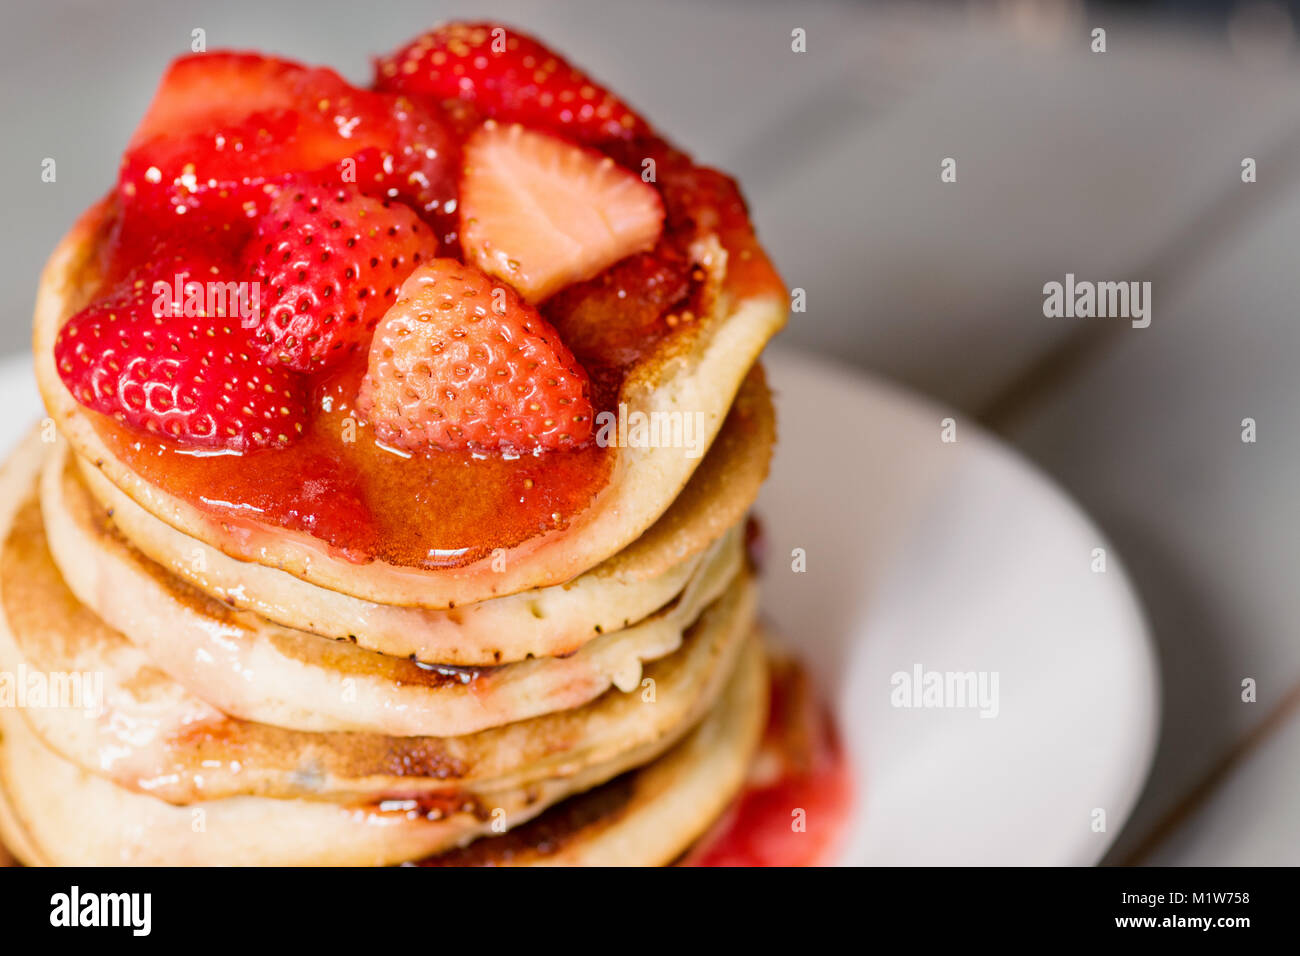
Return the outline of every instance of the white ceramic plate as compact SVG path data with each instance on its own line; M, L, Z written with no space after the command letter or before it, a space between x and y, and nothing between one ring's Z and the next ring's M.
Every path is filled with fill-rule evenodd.
M899 390L811 358L776 351L765 360L778 398L780 441L773 472L759 505L768 547L763 601L774 630L807 661L832 698L857 781L857 810L842 862L882 864L1091 864L1099 860L1128 815L1144 780L1155 744L1160 694L1152 647L1124 572L1095 527L1064 495L1016 455L956 414L956 443L941 442L941 420L951 414ZM980 673L997 674L997 715L985 719L978 710L893 707L894 674L926 672ZM0 447L7 451L42 412L26 355L0 360ZM1106 572L1092 571L1095 548L1108 548ZM806 555L806 571L792 571L792 552L800 547ZM1098 810L1104 811L1104 831L1095 831Z
M1086 865L1098 862L1126 819L1141 789L1155 748L1160 701L1154 652L1137 602L1117 557L1085 515L1038 471L967 419L897 389L811 358L778 351L766 359L778 402L779 446L772 473L758 506L768 545L763 599L769 620L785 644L804 656L833 701L858 785L857 814L841 862L856 864ZM996 717L962 706L957 692L939 698L947 708L895 706L907 686L894 675L912 675L984 673L986 691L997 674ZM956 442L942 442L942 419L955 418ZM792 571L795 548L806 553L806 571ZM1105 572L1093 571L1097 548L1105 549Z

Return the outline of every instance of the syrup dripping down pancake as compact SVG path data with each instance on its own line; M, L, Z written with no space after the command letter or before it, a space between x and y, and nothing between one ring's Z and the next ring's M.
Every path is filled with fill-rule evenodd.
M110 627L127 636L161 670L224 713L251 721L304 731L351 731L403 736L456 736L583 705L615 685L629 690L640 682L643 664L674 652L703 609L721 596L742 565L741 527L733 528L684 591L666 607L629 628L601 635L568 656L539 658L488 668L455 668L419 663L274 625L250 613L234 611L166 572L95 521L98 513L68 482L68 474L53 466L45 470L42 499L46 540L67 587Z
M434 497L413 508L411 500L371 502L391 517L369 555L345 554L308 533L258 520L258 506L219 498L218 487L228 481L255 496L265 493L255 463L222 456L193 456L161 439L125 431L117 423L78 404L59 378L52 354L57 331L98 287L98 252L112 226L112 206L103 202L86 213L52 254L39 285L34 329L35 374L48 411L79 456L93 463L114 485L167 524L233 557L279 569L321 587L376 603L443 609L562 583L584 573L625 548L664 514L694 473L700 459L687 447L601 447L606 477L588 502L556 514L560 525L549 530L535 527L517 540L501 541L492 526L512 515L511 488L492 477L505 466L490 462L431 459L420 464L454 474L458 495L493 496L448 533L452 544L479 536L486 544L448 549L433 547L422 538L418 557L407 545L389 554L390 537L400 531L439 534L441 510L461 510L463 499ZM706 308L692 321L648 349L620 373L614 406L629 417L699 416L701 446L712 443L743 381L766 343L784 323L788 304L779 280L770 269L756 271L754 262L728 264L726 251L715 242L701 267L714 273L707 284L715 290ZM372 477L373 491L411 484L404 477L424 478L413 465L405 476L394 463L379 458L385 474ZM538 465L537 481L561 481L578 460L554 454ZM766 277L753 283L728 282L727 270ZM301 480L295 465L277 480L285 491Z
M68 501L77 499L83 481L130 544L178 577L228 606L248 610L283 626L348 641L381 653L433 663L475 667L508 663L528 658L567 655L603 634L631 626L675 599L699 571L708 551L718 547L720 538L743 518L766 475L775 432L771 400L759 366L750 372L716 442L666 514L627 548L570 582L443 611L383 605L320 588L276 569L231 558L169 526L135 503L87 462L79 461L60 442L48 467L76 473L65 477Z
M28 865L380 865L420 860L433 865L665 864L676 858L713 822L743 786L746 767L761 734L766 708L765 662L760 642L750 639L723 696L698 727L657 760L581 798L583 804L566 806L564 823L553 816L537 829L527 829L537 807L503 818L511 827L503 837L493 835L490 811L474 830L461 832L463 851L435 845L447 842L446 820L432 822L395 810L348 808L320 802L241 797L176 807L82 771L45 748L11 709L0 714L0 837Z
M717 695L754 617L754 588L746 575L736 580L687 633L682 649L646 667L632 694L613 689L588 704L469 735L450 737L395 737L372 733L306 733L230 717L174 680L132 642L97 618L64 584L48 551L38 504L31 485L42 447L33 437L5 471L6 510L0 560L0 665L12 672L100 675L102 697L91 714L79 709L32 707L22 714L44 743L87 771L112 777L117 783L179 803L216 796L256 794L348 801L363 795L369 799L499 793L593 772L606 776L647 759L693 724Z

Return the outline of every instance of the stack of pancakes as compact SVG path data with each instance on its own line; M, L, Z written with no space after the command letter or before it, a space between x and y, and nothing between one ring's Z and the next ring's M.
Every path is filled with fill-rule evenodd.
M197 509L136 472L102 438L94 414L75 403L54 371L51 346L57 329L95 290L96 250L111 223L110 207L93 208L56 251L42 280L35 329L36 372L50 417L13 454L0 479L0 671L54 683L76 673L102 691L83 708L28 701L26 707L0 707L0 833L18 859L30 864L274 864L669 864L696 842L739 793L765 720L768 691L764 653L755 631L756 590L745 547L747 512L767 471L776 426L758 354L785 319L780 284L729 286L725 254L707 261L716 294L706 313L628 370L618 396L634 411L702 411L711 443L702 457L682 448L619 448L606 487L572 525L463 568L420 569L347 561L298 533Z

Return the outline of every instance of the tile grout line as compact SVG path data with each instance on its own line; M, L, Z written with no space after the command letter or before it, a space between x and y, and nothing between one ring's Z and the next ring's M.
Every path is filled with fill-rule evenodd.
M1279 704L1272 709L1257 726L1250 730L1229 749L1190 789L1175 805L1163 814L1136 846L1116 863L1121 866L1140 866L1180 827L1191 819L1195 814L1244 761L1300 711L1300 682L1296 682L1283 696Z
M1161 250L1136 274L1149 277L1154 289L1181 286L1180 280L1259 214L1271 207L1286 185L1300 181L1300 129L1295 130L1281 141L1268 148L1259 166L1278 170L1278 174L1264 183L1254 183L1244 198L1236 189L1225 189L1173 242ZM1106 323L1086 323L1034 361L977 411L977 417L985 426L1005 439L1014 425L1045 398L1078 377L1121 341L1121 336L1132 332L1127 327Z
M774 116L769 116L757 130L751 130L736 148L723 155L726 169L740 167L742 156L767 155L767 161L745 177L745 189L756 194L772 187L790 174L789 170L805 163L806 159L848 139L859 128L843 121L845 116L866 114L868 122L875 122L931 88L942 72L939 64L950 65L954 49L960 54L963 47L947 32L937 42L943 44L944 56L935 55L928 71L914 65L897 67L893 73L873 77L871 90L863 90L856 46L849 42L836 49L828 67L800 91L799 97ZM848 34L863 33L872 28L874 18L863 18L846 24ZM772 153L772 143L787 145L784 152Z
M1153 285L1174 284L1264 210L1290 184L1300 181L1300 157L1300 137L1299 128L1266 151L1266 163L1281 172L1268 188L1252 190L1245 200L1228 189L1209 205L1179 237L1149 262L1144 274L1152 276ZM1125 330L1106 325L1085 325L1031 364L977 413L978 419L993 432L1010 441L1010 431L1034 406L1078 377L1118 345ZM1295 684L1257 726L1232 743L1211 768L1184 795L1151 826L1135 848L1117 862L1122 866L1141 865L1207 802L1251 753L1288 721L1300 707L1300 683Z

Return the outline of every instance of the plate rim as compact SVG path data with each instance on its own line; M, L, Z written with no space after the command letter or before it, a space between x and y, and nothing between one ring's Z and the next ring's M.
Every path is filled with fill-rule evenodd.
M874 404L887 403L893 413L919 421L932 415L958 417L978 454L998 457L1047 493L1055 508L1086 528L1107 551L1109 573L1119 577L1115 600L1129 612L1135 623L1133 639L1146 693L1136 698L1142 710L1126 738L1127 746L1121 756L1139 770L1125 777L1124 791L1115 802L1122 807L1119 826L1108 829L1104 840L1096 841L1085 865L1100 863L1131 821L1134 810L1149 781L1158 747L1163 709L1163 691L1157 651L1148 616L1122 556L1099 524L1065 489L1058 480L1019 449L978 422L974 416L891 379L865 371L841 359L778 344L768 348L760 358L774 370L773 379L777 389L778 426L784 427L780 388L784 369L811 375ZM35 419L43 412L26 352L0 355L0 390L28 396ZM0 443L8 454L32 423L19 413L8 418L8 423L0 427ZM869 789L855 796L855 814L849 831L856 829L870 803ZM853 861L839 860L843 865L863 865ZM1078 865L1077 861L1063 861L1057 865ZM14 433L6 440L6 428Z
M1132 618L1134 626L1129 638L1136 669L1134 674L1145 692L1135 697L1133 721L1118 748L1123 750L1114 760L1136 768L1124 777L1122 789L1112 802L1122 809L1117 824L1108 826L1103 840L1092 840L1092 851L1081 854L1083 860L1061 860L1057 865L1100 865L1132 820L1133 813L1150 780L1161 734L1164 697L1158 651L1147 613L1122 554L1091 514L1070 494L1058 480L1016 446L990 430L972 414L887 377L861 369L839 358L777 343L768 347L760 358L770 366L777 396L778 429L787 427L779 392L784 369L815 376L834 388L849 391L872 403L887 402L894 413L917 420L950 416L960 420L964 443L974 444L977 454L994 456L1045 492L1054 509L1091 533L1107 554L1107 576L1117 578L1114 603ZM855 823L861 820L870 799L869 790L855 797ZM839 860L840 865L873 865L856 861Z

